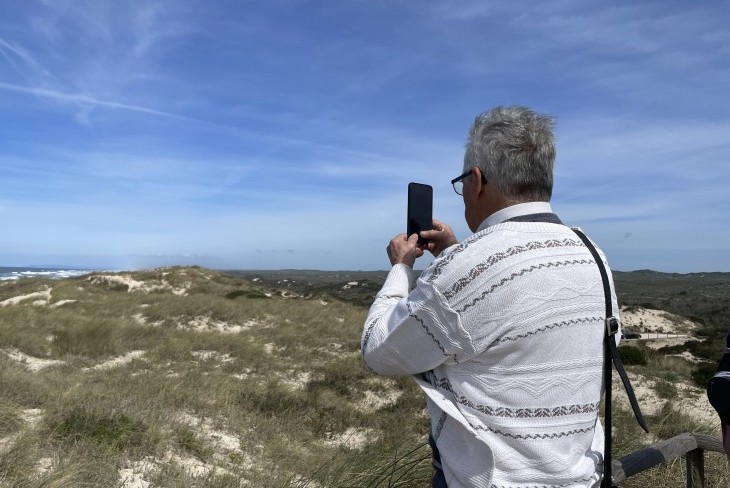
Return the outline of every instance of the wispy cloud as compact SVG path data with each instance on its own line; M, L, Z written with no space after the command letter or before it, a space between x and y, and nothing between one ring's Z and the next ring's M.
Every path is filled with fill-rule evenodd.
M5 83L0 82L0 90L4 90L17 92L35 96L60 102L69 103L86 107L101 107L105 108L123 110L160 116L182 118L187 118L187 117L142 106L107 100L99 99L88 95L63 93L48 89L22 86Z
M151 107L146 101L152 99L143 82L157 76L156 58L167 42L186 31L178 13L186 11L184 6L158 2L123 3L103 1L60 2L43 2L43 8L31 10L28 21L39 37L33 38L23 33L16 33L24 40L12 42L6 37L0 38L0 51L21 76L18 82L3 81L0 89L33 95L54 102L62 102L74 111L76 121L87 124L92 120L94 110L100 108L129 111L151 115L179 117L177 111ZM21 61L24 69L20 69L15 59Z
M10 65L21 75L25 74L28 68L29 69L36 73L46 76L50 74L46 69L41 66L39 62L34 59L31 55L22 48L11 44L1 37L0 38L0 52ZM24 67L18 66L16 60L19 60L23 63Z

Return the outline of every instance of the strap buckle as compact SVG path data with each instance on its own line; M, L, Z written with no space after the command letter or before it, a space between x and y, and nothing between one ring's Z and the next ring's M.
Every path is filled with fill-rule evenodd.
M615 336L618 331L619 327L619 322L617 318L612 316L605 319L606 331L609 338Z

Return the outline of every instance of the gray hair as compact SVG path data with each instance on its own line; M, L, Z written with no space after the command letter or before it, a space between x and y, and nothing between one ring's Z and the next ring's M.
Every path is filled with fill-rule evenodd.
M519 106L496 107L479 115L470 130L464 158L464 172L473 167L478 167L487 179L494 184L503 197L517 202L534 201L549 201L552 194L554 162L556 153L554 136L552 130L554 123L552 117L539 114L527 108Z

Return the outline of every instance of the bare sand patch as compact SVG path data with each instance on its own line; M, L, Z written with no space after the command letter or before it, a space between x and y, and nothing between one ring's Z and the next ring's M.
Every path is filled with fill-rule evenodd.
M199 361L205 361L214 360L221 363L227 363L234 362L235 358L231 357L228 353L224 354L217 351L205 350L199 351L191 351L191 355L192 355Z
M138 313L131 316L139 325L147 325L151 327L157 327L161 326L164 322L164 320L159 320L149 323L148 324L147 319L142 313ZM149 305L144 304L140 307L148 307Z
M34 292L24 295L13 297L0 302L0 307L3 307L13 305L17 305L25 301L32 299L40 299L33 302L34 305L46 305L51 298L51 288L47 287L42 291Z
M250 456L244 453L241 448L241 440L236 436L223 430L216 429L213 422L210 418L200 418L183 412L176 415L175 420L185 425L197 429L204 439L214 450L213 458L217 461L221 461L225 462L230 459L231 454L234 454L236 458L241 459L242 466L246 469L250 469L254 467L254 463Z
M173 294L179 296L186 296L188 292L188 291L192 286L192 282L185 282L182 287L172 287L174 286L168 284L170 287ZM166 281L165 284L167 284Z
M53 462L52 458L46 457L38 459L34 467L35 471L38 476L43 476L48 473L52 470Z
M376 392L371 390L365 390L365 398L356 405L355 408L360 411L366 413L372 413L381 409L395 404L402 395L401 391L394 390L385 392L386 391L380 391Z
M34 429L40 420L44 412L42 409L26 409L21 412L20 419L27 423L30 429ZM14 442L19 438L23 431L19 432L4 438L0 438L0 454L1 454L10 449ZM1 482L0 486L2 486Z
M139 289L144 290L147 288L145 282L136 280L130 275L120 274L122 275L93 275L87 278L92 284L101 284L105 282L108 284L119 284L127 286L129 292L131 292Z
M42 409L36 409L27 409L23 410L20 416L22 420L28 424L30 428L34 428L38 423L42 417L44 412Z
M355 407L358 411L365 413L372 413L378 410L395 404L403 394L402 390L397 387L397 383L392 379L379 377L368 378L366 382L370 389L364 391L365 398L356 404Z
M697 324L688 319L662 310L650 309L638 306L621 307L620 315L622 326L635 330L646 332L682 334L687 334L698 328Z
M677 397L672 399L663 399L656 393L657 381L647 378L642 375L626 371L631 383L641 410L646 415L652 415L661 411L665 404L670 403L674 410L693 419L703 425L712 425L720 422L716 412L709 402L705 390L690 384L682 382L671 383L677 388ZM619 402L626 408L630 409L629 400L618 375L614 373L612 385L613 400Z
M308 371L298 372L292 370L287 373L286 377L282 374L277 374L281 379L281 383L293 390L301 390L305 388L312 379L313 377L312 373Z
M9 437L0 438L0 454L2 454L8 450L19 436L18 434L14 434L16 435L7 436Z
M263 325L256 320L249 320L242 324L233 324L223 321L217 321L208 316L198 316L186 322L181 322L177 324L177 330L191 330L199 332L217 332L225 334L237 334L256 326Z
M251 375L253 371L251 368L244 368L243 372L239 373L233 374L230 376L239 380L244 380L248 379Z
M194 478L206 477L212 474L233 474L222 465L229 465L232 459L238 459L237 464L247 470L255 469L256 465L252 457L241 450L241 441L237 436L216 427L211 419L206 417L198 417L185 412L180 412L173 417L174 421L194 429L213 450L213 462L218 464L204 462L193 457L183 456L171 450L166 451L161 457L148 456L140 460L128 460L119 472L119 480L122 487L127 488L148 488L152 485L149 478L163 466L172 463L178 465L190 476ZM207 353L211 351L196 351L200 353Z
M344 344L340 343L336 343L332 342L334 343L330 343L325 347L319 347L314 350L321 354L339 358L345 358L350 356L354 357L359 355L362 353L359 350L355 351L347 351Z
M212 473L221 474L232 474L227 470L219 466L203 462L195 458L181 456L171 451L167 451L162 457L158 458L149 456L137 461L127 461L126 466L118 471L121 487L126 488L148 488L152 486L151 482L147 480L158 471L161 466L172 463L179 465L188 475L194 478L206 477Z
M221 467L208 463L206 463L198 459L191 457L183 457L176 454L172 454L167 462L171 461L183 467L183 468L192 478L207 477L210 473L215 472L219 474L230 474L229 471Z
M117 357L94 366L89 368L83 368L82 371L92 371L107 370L126 365L131 362L135 359L139 359L145 354L145 350L134 350L136 351L131 351L123 356Z
M702 360L694 356L691 352L687 351L685 351L680 354L675 354L670 356L674 357L678 357L686 360L690 362L695 364L699 364Z
M349 449L362 449L368 444L376 441L379 437L378 433L374 429L366 428L354 428L352 427L347 429L344 433L336 434L330 433L325 441L324 440L325 445L337 447L345 447Z
M189 282L180 287L174 287L163 279L160 284L152 284L142 281L135 280L130 274L118 274L116 275L93 275L87 278L92 284L100 284L105 282L109 284L118 284L127 286L128 293L139 291L145 293L160 291L169 291L178 296L186 296L188 290L193 284Z
M149 460L141 460L143 461L128 462L127 467L123 468L118 471L121 485L124 488L150 488L151 483L144 478L157 469L155 463Z
M37 372L45 368L65 363L61 360L45 359L30 356L15 348L7 348L2 351L11 359L23 365L32 372Z

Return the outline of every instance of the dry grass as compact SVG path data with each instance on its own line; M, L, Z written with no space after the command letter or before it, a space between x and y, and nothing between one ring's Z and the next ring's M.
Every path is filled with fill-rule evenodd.
M423 396L410 379L377 378L365 369L359 356L359 340L366 308L314 294L303 296L200 268L170 268L143 272L98 275L54 281L30 279L0 283L0 344L0 487L242 487L427 486L431 475L430 451L424 439L429 429ZM633 371L659 384L661 406L649 419L653 437L645 436L628 414L617 406L616 457L659 439L689 431L717 434L718 425L701 425L674 407L684 399L684 391L675 386L687 380L692 368L688 362L651 351L648 364ZM683 463L677 462L624 482L621 486L679 486L683 481ZM729 477L721 456L707 455L708 486L727 486Z
M420 445L427 426L419 391L409 382L375 378L363 367L359 354L359 337L366 310L340 301L301 298L200 268L177 268L130 274L98 275L57 281L25 280L0 284L0 302L15 299L0 311L0 486L124 486L128 487L251 486L262 487L336 485L337 467L359 462L367 478L375 460L385 465L404 453L394 445ZM44 304L29 295L40 289L50 289ZM374 405L373 395L392 399Z

